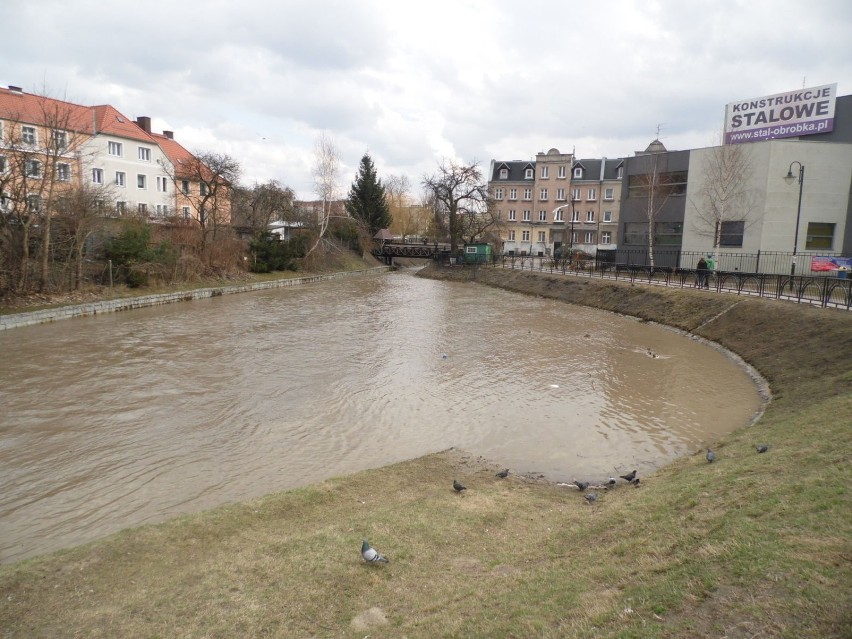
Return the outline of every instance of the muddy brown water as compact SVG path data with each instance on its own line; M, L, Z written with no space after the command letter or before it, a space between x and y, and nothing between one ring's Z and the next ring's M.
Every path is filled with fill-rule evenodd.
M131 311L4 331L0 338L0 559L8 562L89 541L115 531L458 446L518 472L541 472L553 480L598 479L637 468L644 473L750 422L762 403L756 386L742 369L720 352L672 331L604 312L475 285L420 279L409 273L354 278Z

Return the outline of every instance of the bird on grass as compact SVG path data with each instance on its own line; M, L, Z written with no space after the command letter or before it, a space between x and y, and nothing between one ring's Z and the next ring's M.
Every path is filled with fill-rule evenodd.
M621 475L620 477L626 481L629 482L633 481L636 478L637 470L633 470L633 471L625 475Z
M584 499L588 502L586 503L592 504L596 502L597 500L597 494L593 492L584 495Z
M503 479L505 479L509 474L509 470L508 468L503 470L496 473L496 477Z
M634 487L638 487L640 484L640 479L639 477L635 477L634 479L630 481L630 485L631 483Z
M612 477L609 477L606 483L607 488L608 487L613 487L615 486L617 482L616 478Z
M386 557L382 555L372 547L370 545L367 539L364 538L361 549L361 554L366 563L389 563L389 561Z
M461 493L462 491L466 490L466 487L459 482L457 481L459 480L454 479L453 484L453 488L457 493Z
M574 480L574 485L581 491L585 491L589 486L589 482Z
M709 448L707 449L706 458L708 463L711 463L715 461L716 457L715 453Z
M756 449L758 453L764 453L768 451L769 447L768 445L764 444L760 444L756 446Z

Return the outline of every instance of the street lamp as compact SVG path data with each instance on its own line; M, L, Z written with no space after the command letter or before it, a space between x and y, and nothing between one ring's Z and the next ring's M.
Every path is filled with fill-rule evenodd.
M795 275L798 237L799 233L801 210L803 186L805 167L800 161L792 161L789 166L787 175L783 178L788 185L793 183L796 178L792 170L794 164L799 165L798 178L799 190L795 230L793 248L793 252L791 268L791 275L790 288L793 289L793 278Z
M570 230L569 245L569 259L570 257L570 252L573 247L573 241L574 215L574 202L572 197L570 203L559 206L552 210L554 222L556 219L556 213L562 209L570 206L572 211L571 224Z

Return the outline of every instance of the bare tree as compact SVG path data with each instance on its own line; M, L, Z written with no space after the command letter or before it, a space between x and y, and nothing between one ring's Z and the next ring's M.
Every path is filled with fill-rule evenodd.
M219 229L230 222L231 210L231 192L239 180L241 169L238 160L227 154L208 151L201 151L179 161L175 166L167 164L162 167L176 187L178 197L191 204L201 231L201 252L203 256L209 240L215 241ZM188 183L188 188L184 188L184 182Z
M232 207L233 223L242 226L246 226L256 232L266 230L271 222L278 220L293 220L295 216L294 203L295 195L291 187L281 186L277 180L271 180L267 183L257 184L250 188L234 188L232 200Z
M483 180L483 175L477 162L467 165L460 165L451 160L443 159L436 174L424 177L423 186L435 198L436 210L447 217L452 254L456 252L462 236L463 227L460 221L460 215L481 214L487 210L487 185Z
M30 247L34 229L38 231L39 242L38 261L38 285L40 290L49 289L50 282L52 222L60 200L73 184L79 184L83 164L81 150L90 136L84 133L79 111L75 105L39 94L28 113L0 113L5 121L2 130L2 156L0 170L0 193L2 200L1 210L7 267L14 274L13 281L17 290L24 292L30 288Z
M487 206L483 209L465 209L459 213L459 221L460 235L464 242L472 244L496 233L502 224L502 221L497 210L489 201Z
M315 143L313 172L316 193L319 197L322 203L317 222L318 228L318 236L316 241L309 251L309 256L323 240L331 217L331 202L335 199L336 193L340 162L338 153L333 141L330 136L323 132Z
M748 145L736 144L727 144L713 147L708 150L699 169L702 180L702 185L695 197L689 200L696 212L694 227L697 234L712 238L714 255L721 245L723 232L731 224L740 224L740 232L757 221L749 217L754 207L754 193L749 187L752 173L751 150Z
M79 291L84 280L84 264L86 243L92 235L104 226L106 205L112 198L112 192L106 187L84 183L71 189L62 195L58 203L56 224L61 227L67 244L67 264L73 265L73 288Z

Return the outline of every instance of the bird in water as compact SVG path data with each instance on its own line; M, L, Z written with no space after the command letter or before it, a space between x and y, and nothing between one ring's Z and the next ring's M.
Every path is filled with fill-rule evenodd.
M585 491L589 486L589 482L581 481L574 480L574 485L581 491Z
M586 503L592 504L596 502L597 500L597 494L593 492L584 495L584 499L588 502Z
M764 453L768 451L769 447L768 445L764 444L760 444L756 446L756 449L758 453Z
M364 560L368 563L377 563L381 562L385 563L389 563L388 559L382 555L372 547L370 545L367 539L364 538L361 549L361 554Z
M505 479L509 474L509 470L508 468L503 470L496 473L496 477L503 479Z
M621 475L620 477L628 482L632 481L636 478L637 470L633 470L633 471L625 475Z
M716 457L715 453L709 448L708 447L706 455L706 459L708 463L711 463L715 461Z
M457 481L459 480L454 479L453 484L453 488L457 493L461 493L462 491L466 490L466 487L459 482Z

